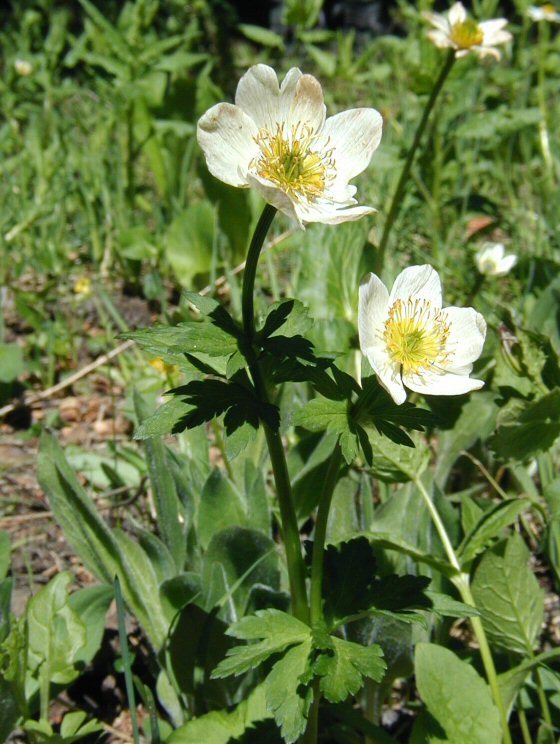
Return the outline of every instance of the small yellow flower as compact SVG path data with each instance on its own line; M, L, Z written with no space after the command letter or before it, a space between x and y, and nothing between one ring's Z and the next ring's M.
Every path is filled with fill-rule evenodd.
M92 291L91 283L91 279L89 277L83 276L76 281L74 285L74 292L79 295L90 295Z
M382 117L374 108L363 108L348 110L327 118L321 85L314 77L294 68L290 69L280 85L275 71L262 63L250 68L238 83L234 104L219 103L207 111L198 122L197 136L210 172L225 183L240 188L254 187L266 201L298 222L301 227L310 222L333 224L362 217L375 211L372 207L358 206L355 199L356 187L348 183L367 167L381 139Z
M510 41L512 37L504 28L507 23L507 19L503 18L480 22L470 18L461 2L457 2L452 5L447 14L441 14L424 11L423 16L434 28L427 33L431 41L439 48L450 48L456 50L455 55L458 59L472 51L482 58L489 55L499 60L501 55L495 46Z
M166 362L161 357L157 357L149 360L149 364L156 370L162 374L168 376L176 372L177 372L177 366Z

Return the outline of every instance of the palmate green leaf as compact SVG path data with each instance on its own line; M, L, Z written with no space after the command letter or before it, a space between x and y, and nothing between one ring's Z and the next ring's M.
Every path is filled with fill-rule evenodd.
M245 373L240 373L230 382L214 379L194 380L178 388L171 390L169 394L179 397L186 403L192 406L192 410L175 424L175 431L193 428L224 414L224 423L227 436L231 435L243 425L247 424L256 430L262 420L275 430L279 427L279 415L278 408L271 404L261 402L257 397Z
M312 319L308 317L308 308L298 300L294 299L286 299L279 302L273 303L269 308L261 330L258 332L257 337L260 340L277 335L281 335L285 337L301 336L312 326Z
M278 653L295 644L301 644L311 638L311 630L308 626L289 614L275 609L266 609L258 612L254 615L243 618L228 629L227 634L242 640L258 641L246 646L236 646L229 650L226 658L218 666L212 674L212 678L222 678L234 674L240 674L256 666L273 654Z
M278 661L274 665L265 682L267 706L273 711L276 722L280 728L282 736L287 744L293 744L305 730L307 723L307 716L313 700L313 690L309 685L310 657L312 643L309 637L292 648Z
M472 586L472 591L476 606L481 611L483 624L490 643L497 648L525 655L530 654L539 636L544 616L544 599L543 592L528 564L530 553L523 540L518 534L514 533L509 538L486 552L476 570Z
M163 436L172 433L178 433L183 430L182 422L194 409L193 405L178 397L173 397L158 408L156 412L144 419L134 432L134 438L140 440Z
M320 687L321 691L329 702L337 703L358 692L362 686L364 677L370 678L377 682L382 681L386 668L381 647L377 645L368 647L338 638L332 637L333 647L331 652L322 653L315 664L314 670L321 678Z
M338 434L343 456L347 463L351 463L358 454L358 440L357 427L349 416L349 402L345 400L331 400L320 397L312 400L294 414L293 423L314 432L324 431Z
M374 615L379 614L396 617L405 621L425 622L424 617L413 611L420 609L430 609L431 602L424 592L430 582L430 578L407 575L403 576L388 576L381 578L376 577L377 562L371 545L365 537L358 537L335 546L329 545L324 556L324 585L323 592L325 617L328 623L339 624L351 620L355 616Z
M484 511L480 519L465 537L458 551L461 563L465 564L473 559L480 553L508 526L513 523L520 514L531 506L530 499L507 499Z
M436 644L420 643L416 645L415 658L415 672L418 691L429 712L441 727L444 737L435 739L456 744L462 743L475 744L498 744L501 740L501 731L498 712L494 704L487 684L469 664L461 660L452 652Z

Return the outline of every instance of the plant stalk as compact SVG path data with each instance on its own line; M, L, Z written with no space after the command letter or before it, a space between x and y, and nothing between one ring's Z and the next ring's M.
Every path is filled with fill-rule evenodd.
M470 576L462 571L461 566L440 516L422 481L418 477L414 481L424 500L429 511L443 545L449 561L459 574L453 581L459 592L464 603L476 609L476 604L470 588ZM480 617L476 616L469 619L479 646L482 661L495 704L498 710L501 723L504 744L513 744L508 724L507 715L498 682L496 670L490 648Z
M392 228L399 211L402 202L402 198L410 172L414 158L427 124L429 117L444 83L450 72L455 61L455 50L450 50L429 97L402 170L385 223L376 258L376 271L380 274L383 268L386 248Z
M307 596L305 567L302 554L298 525L284 449L279 431L272 429L267 423L263 422L276 488L280 511L282 532L286 556L293 610L294 615L304 622L308 622L309 612ZM256 334L254 312L254 285L259 256L267 234L276 212L275 207L266 204L254 232L247 255L242 290L242 315L244 336L247 344L246 357L257 395L261 402L268 404L270 401L254 344Z
M337 482L342 458L340 445L338 441L331 456L324 482L318 508L314 534L312 558L310 598L310 621L312 626L320 622L323 616L322 607L322 596L325 543L329 512L335 487Z

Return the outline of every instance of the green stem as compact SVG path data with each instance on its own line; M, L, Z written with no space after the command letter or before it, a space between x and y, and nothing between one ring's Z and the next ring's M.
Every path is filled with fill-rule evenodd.
M323 619L322 594L324 559L324 553L329 512L335 487L337 482L341 463L341 449L338 441L331 456L320 497L314 534L312 558L310 599L310 622L313 627ZM316 744L318 735L318 724L320 699L319 680L315 680L313 686L313 702L309 712L307 728L300 740L300 744Z
M378 273L382 272L386 248L392 227L398 214L401 204L403 195L415 155L426 127L431 112L444 83L450 72L455 61L455 50L450 50L429 97L402 170L391 204L387 217L378 250L376 262L376 269Z
M312 626L321 621L323 615L322 610L322 593L325 543L329 512L334 491L338 478L342 458L340 445L337 441L328 466L319 503L314 533L311 575L310 606L310 620Z
M457 570L458 574L453 580L464 603L476 608L476 604L470 588L470 576L462 571L461 566L440 516L422 481L418 477L414 481L426 504L443 545L450 564ZM479 645L480 652L487 679L492 692L494 701L499 713L503 735L504 744L512 744L507 718L507 712L505 708L499 686L494 662L488 642L480 617L476 616L469 618L472 628Z
M263 422L276 488L279 506L294 616L307 623L309 615L307 599L305 567L302 554L297 517L295 510L286 459L280 433ZM254 288L256 272L259 256L265 239L276 212L275 208L267 204L258 222L250 244L246 260L242 291L242 314L244 335L247 344L246 357L257 395L261 402L268 404L270 401L254 344L256 334L254 314Z
M243 327L246 339L252 345L255 335L254 306L254 288L257 266L261 250L277 209L268 203L263 210L256 227L250 244L245 264L242 292L242 311Z

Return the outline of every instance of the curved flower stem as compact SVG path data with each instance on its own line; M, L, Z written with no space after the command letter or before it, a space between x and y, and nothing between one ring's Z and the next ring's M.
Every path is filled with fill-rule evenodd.
M425 129L431 112L444 83L450 72L455 61L455 50L450 50L429 97L402 170L391 204L385 223L377 254L376 263L377 274L382 272L386 248L391 230L399 211L402 202L402 198L416 152Z
M476 604L470 588L470 576L462 571L461 566L440 516L432 500L420 478L414 478L414 482L421 494L429 511L450 563L457 570L458 575L452 580L459 592L464 603L476 609ZM499 686L495 667L490 648L480 617L475 616L470 618L470 622L478 643L483 664L492 695L500 717L504 744L512 744L511 735L509 729L506 711Z
M285 549L294 616L307 623L309 615L305 577L305 567L302 554L297 520L285 455L280 433L263 422L264 429L275 481L281 519L282 532ZM249 369L258 398L261 402L269 404L269 398L266 383L263 377L254 343L256 333L254 314L254 285L259 256L265 239L276 212L275 208L267 204L262 213L252 238L247 255L242 290L242 314L244 335L247 347L245 351Z

